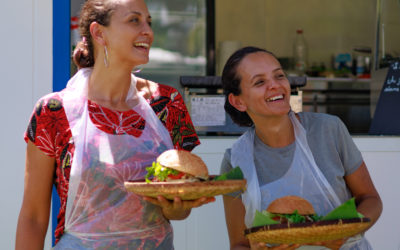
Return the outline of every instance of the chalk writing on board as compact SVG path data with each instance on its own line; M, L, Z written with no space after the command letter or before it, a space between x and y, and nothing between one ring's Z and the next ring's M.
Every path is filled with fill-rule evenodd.
M400 92L400 62L395 62L391 64L386 81L385 80L383 92Z

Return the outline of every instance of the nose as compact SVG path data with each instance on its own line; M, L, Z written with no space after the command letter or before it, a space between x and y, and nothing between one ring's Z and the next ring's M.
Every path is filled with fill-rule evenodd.
M146 22L145 22L144 26L143 24L142 34L145 35L152 37L153 37L154 34L150 24Z
M269 80L267 86L268 89L271 90L269 89L274 89L278 87L279 85L280 87L280 84L278 80L272 78L272 79Z
M287 87L290 88L290 84L289 80L285 77L284 79L280 79L274 78L269 79L267 85L268 90L270 89L274 89L282 87L287 88Z

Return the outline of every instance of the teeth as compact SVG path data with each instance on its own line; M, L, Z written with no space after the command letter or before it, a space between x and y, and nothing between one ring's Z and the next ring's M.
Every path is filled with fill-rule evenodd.
M149 48L149 44L145 43L136 43L135 46L139 46L147 48Z
M267 99L268 102L277 100L282 99L283 99L283 95L277 95L279 96L275 96Z

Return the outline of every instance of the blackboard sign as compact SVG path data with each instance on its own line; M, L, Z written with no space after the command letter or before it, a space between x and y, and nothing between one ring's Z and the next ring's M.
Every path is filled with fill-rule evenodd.
M396 61L391 64L389 69L379 97L374 116L370 129L369 134L374 135L400 135L400 61Z

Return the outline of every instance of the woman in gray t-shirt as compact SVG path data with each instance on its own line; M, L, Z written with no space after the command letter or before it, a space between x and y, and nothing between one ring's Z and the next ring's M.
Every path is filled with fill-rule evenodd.
M235 52L228 60L223 70L222 81L226 97L225 110L238 125L250 128L225 154L221 168L221 173L237 166L241 168L248 182L247 190L242 195L242 199L238 199L232 195L224 195L224 204L231 249L269 249L263 244L258 244L248 241L243 234L245 228L250 227L256 209L264 210L271 201L284 195L299 195L309 200L320 214L324 214L352 197L356 198L358 212L371 219L373 225L380 216L382 209L382 202L373 184L361 155L344 125L337 117L325 114L311 113L295 113L290 110L290 84L282 69L280 64L273 54L265 50L253 47L245 47ZM342 240L321 243L324 247L350 249L350 241ZM370 249L368 242L360 237L351 243L354 249ZM295 248L299 245L281 245L275 248Z

